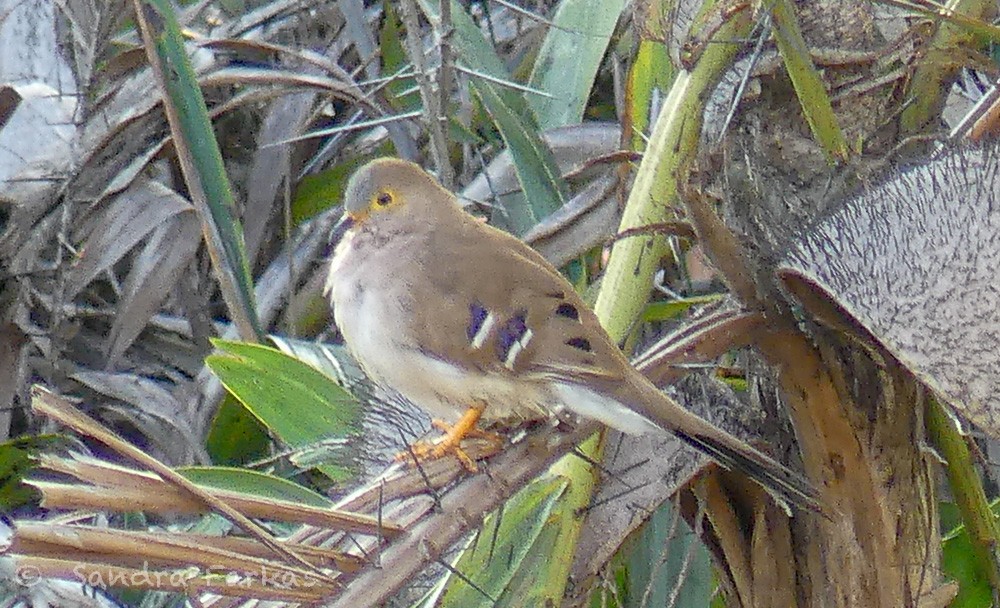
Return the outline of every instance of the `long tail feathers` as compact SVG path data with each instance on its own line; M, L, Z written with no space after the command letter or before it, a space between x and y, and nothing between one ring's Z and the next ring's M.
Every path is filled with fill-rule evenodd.
M705 435L688 434L675 428L671 431L679 438L709 456L728 469L744 473L795 506L819 513L824 511L823 504L820 500L816 488L807 480L776 461L748 445L741 445L738 449L717 438Z
M560 399L579 414L597 420L627 433L641 434L658 430L671 433L714 459L724 467L747 475L790 504L811 511L823 513L824 509L819 492L809 481L753 447L686 409L633 369L633 376L626 375L623 382L604 382L599 391L595 387L599 380L593 377L587 387L576 383L554 384L565 389Z

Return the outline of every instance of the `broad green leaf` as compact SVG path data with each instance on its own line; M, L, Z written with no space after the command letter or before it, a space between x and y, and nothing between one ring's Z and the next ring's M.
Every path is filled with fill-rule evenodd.
M213 419L206 446L213 463L220 465L241 465L267 456L271 442L264 427L256 417L252 414L228 392L223 399Z
M479 590L475 589L459 577L452 577L437 606L461 608L488 607L492 608L539 605L530 601L532 596L531 589L524 587L524 583L538 567L535 557L540 554L549 557L553 548L551 534L555 528L550 519L556 505L568 486L568 481L563 478L553 477L528 486L508 501L501 514L491 514L484 523L475 543L464 551L454 568L473 581ZM565 559L571 559L571 555L564 555Z
M530 95L526 98L534 111L540 128L545 129L581 123L594 80L616 24L625 5L624 0L604 0L598 3L591 0L563 0L556 10L547 34L536 59L530 81L530 87L549 93L552 97Z
M313 367L270 347L245 343L216 340L212 343L225 354L214 354L206 358L206 363L219 378L222 383L275 437L291 448L302 448L328 439L352 434L358 422L359 410L357 402L332 379ZM343 467L324 466L318 468L333 479L342 479L345 473Z
M959 584L959 591L955 599L948 605L952 608L987 608L993 605L993 592L990 586L988 577L981 570L967 532L963 526L959 526L946 536L943 540L942 568L945 574ZM997 506L995 502L992 509L997 512Z
M492 47L460 3L451 1L452 32L450 40L460 66L483 76L468 76L473 91L491 117L510 151L527 204L513 204L510 199L502 201L508 215L494 218L497 224L520 235L565 203L568 192L551 151L539 136L539 128L533 115L521 92L504 83L510 83L510 75ZM420 4L426 16L440 29L439 1L435 0L421 0Z
M323 496L301 485L272 475L240 468L222 467L184 467L177 470L189 480L200 485L279 500L319 507L331 507L332 503Z

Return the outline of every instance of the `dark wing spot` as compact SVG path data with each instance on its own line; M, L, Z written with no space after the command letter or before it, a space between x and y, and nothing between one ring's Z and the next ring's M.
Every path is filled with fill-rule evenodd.
M506 361L509 353L514 344L521 340L527 331L526 319L527 311L521 310L507 320L499 330L497 336L496 349L499 360Z
M556 310L556 314L560 316L575 320L579 320L579 313L576 307L571 304L567 303L563 303L558 306Z
M566 341L565 344L586 352L592 352L592 348L590 342L586 339L581 337L577 337Z
M483 324L488 316L488 312L486 308L477 302L473 302L470 306L470 320L467 329L467 336L469 341L473 341L482 328Z

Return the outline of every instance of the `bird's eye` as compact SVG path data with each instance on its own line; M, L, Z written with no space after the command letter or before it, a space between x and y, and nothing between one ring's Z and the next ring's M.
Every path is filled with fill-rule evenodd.
M376 196L375 201L377 205L383 207L388 205L392 203L393 197L390 193L386 192L381 192Z

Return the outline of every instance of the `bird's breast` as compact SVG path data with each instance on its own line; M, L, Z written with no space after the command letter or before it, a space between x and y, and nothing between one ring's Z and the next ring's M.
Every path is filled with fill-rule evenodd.
M407 353L413 348L412 332L409 324L413 302L411 282L397 252L379 245L368 232L351 231L338 245L331 261L326 290L333 308L335 321L351 354L373 381L393 389L399 389L393 381L394 370L406 364Z

